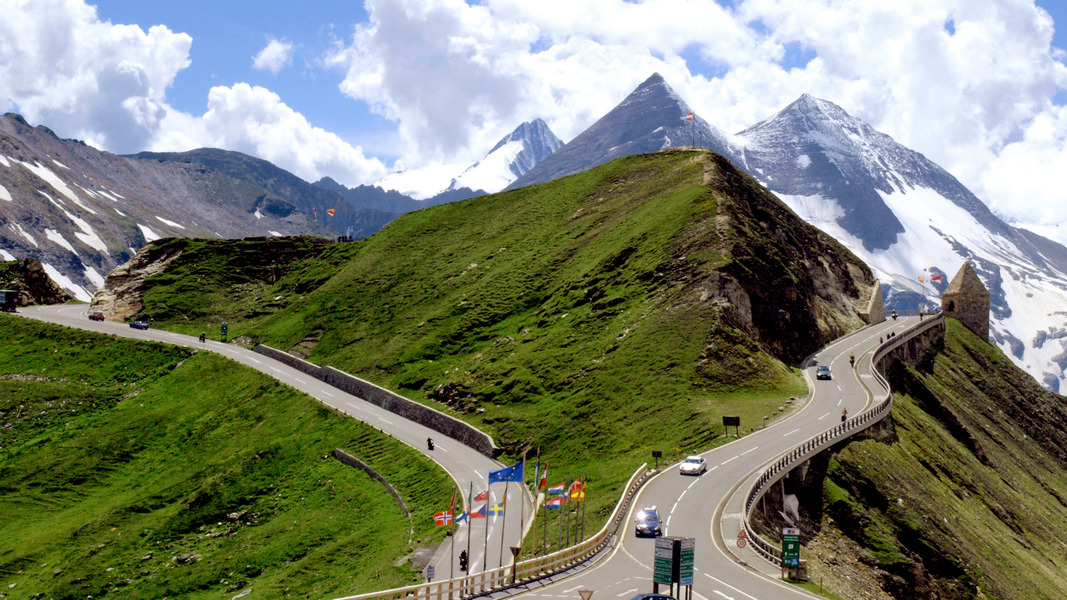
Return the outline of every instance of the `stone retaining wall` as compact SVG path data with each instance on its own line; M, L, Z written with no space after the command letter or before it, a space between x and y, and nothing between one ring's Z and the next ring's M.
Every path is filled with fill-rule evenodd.
M253 350L274 359L339 389L412 421L419 423L446 436L456 440L492 458L498 456L501 452L489 435L458 419L332 367L316 365L287 353L259 343Z
M367 464L355 457L340 449L335 449L332 454L335 458L344 464L363 470L373 478L380 482L394 498L399 506L406 516L411 517L411 512L408 508L396 489L382 476Z

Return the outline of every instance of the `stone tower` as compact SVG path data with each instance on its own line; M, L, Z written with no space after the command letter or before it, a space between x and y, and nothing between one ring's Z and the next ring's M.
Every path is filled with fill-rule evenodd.
M941 306L945 317L954 317L983 340L989 340L989 328L990 294L977 275L970 263L964 263L942 294L941 299Z

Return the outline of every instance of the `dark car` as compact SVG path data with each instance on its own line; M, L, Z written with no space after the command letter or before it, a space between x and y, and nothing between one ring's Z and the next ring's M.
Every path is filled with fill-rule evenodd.
M147 321L139 320L130 323L130 327L136 329L145 330L149 329L149 325Z
M635 534L637 537L648 536L657 537L662 535L661 523L659 514L657 508L654 506L642 510L638 512L635 518Z
M648 593L644 594L638 594L634 596L631 600L676 600L673 596L662 594L657 594Z
M817 380L831 380L832 378L830 367L823 365L823 366L817 366L816 377Z
M88 315L88 319L95 321L104 321L105 319L103 313L99 312L93 312Z

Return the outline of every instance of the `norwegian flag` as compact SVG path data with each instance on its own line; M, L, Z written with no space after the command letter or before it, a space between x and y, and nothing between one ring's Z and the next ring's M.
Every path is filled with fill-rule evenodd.
M488 500L488 490L485 490L476 495L473 500L475 502L483 502Z
M440 526L447 526L452 525L453 519L453 512L450 510L436 513L434 516L435 525Z

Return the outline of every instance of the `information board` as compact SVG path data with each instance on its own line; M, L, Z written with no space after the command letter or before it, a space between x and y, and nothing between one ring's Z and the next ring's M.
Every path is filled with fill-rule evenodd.
M800 561L800 531L796 528L783 528L782 551L782 561L781 566L784 568L792 568L799 567Z
M689 586L693 585L694 558L695 550L695 538L682 538L677 541L680 549L679 554L679 576L678 583L683 586Z
M674 554L673 553L673 538L668 538L662 537L655 540L653 579L653 583L672 584L672 570Z

